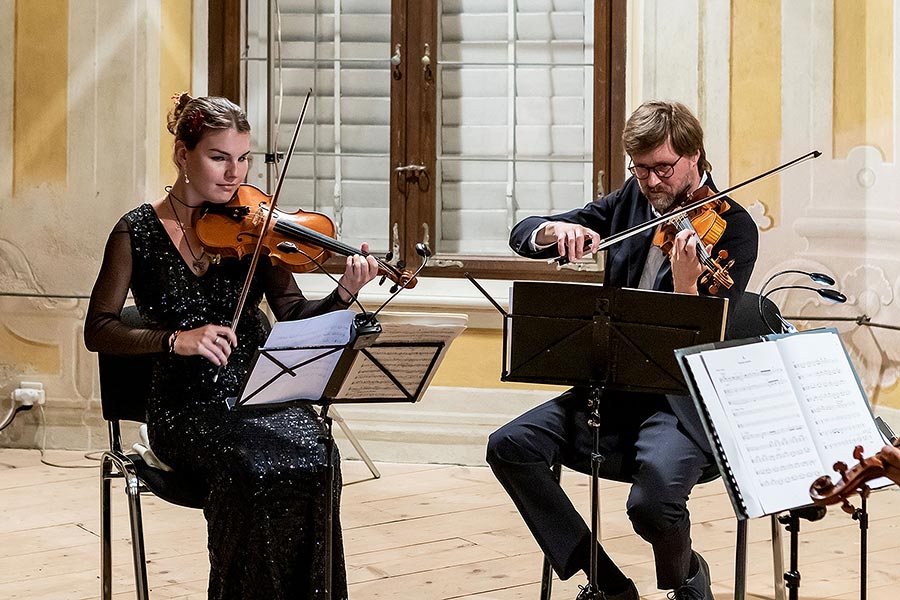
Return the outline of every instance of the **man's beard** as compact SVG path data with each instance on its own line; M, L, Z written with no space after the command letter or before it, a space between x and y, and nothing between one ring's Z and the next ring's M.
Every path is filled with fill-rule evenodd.
M645 194L652 207L660 214L665 214L670 210L684 203L689 196L691 185L689 181L685 181L679 191L675 194L664 193L660 195Z

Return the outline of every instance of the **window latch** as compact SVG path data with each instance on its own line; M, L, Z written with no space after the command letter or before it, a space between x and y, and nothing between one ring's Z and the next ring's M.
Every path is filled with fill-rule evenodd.
M401 44L395 44L395 50L393 54L390 59L390 63L392 66L392 75L395 80L399 80L402 78L401 65Z
M408 164L410 165L399 166L394 168L394 172L397 174L398 184L399 185L405 182L414 181L422 192L427 190L430 184L430 180L426 166L422 165Z

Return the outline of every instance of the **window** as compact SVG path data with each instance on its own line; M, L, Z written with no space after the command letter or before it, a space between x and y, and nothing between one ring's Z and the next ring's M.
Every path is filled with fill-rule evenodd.
M273 42L272 101L266 90L270 81L267 0L250 0L240 20L243 51L236 65L233 51L210 52L211 73L241 71L242 99L256 131L257 159L249 181L267 189L265 156L270 137L284 153L307 88L314 93L279 202L280 208L323 211L335 220L341 240L354 247L367 240L374 251L410 259L415 242L426 241L436 254L429 275L458 276L467 271L484 277L557 277L545 264L515 257L506 244L510 227L524 216L559 212L585 204L600 190L619 185L624 177L624 159L619 140L624 122L624 3L620 1L572 0L277 0L272 20ZM211 40L215 10L241 10L232 0L209 0ZM282 116L278 127L267 128L269 114ZM219 38L234 40L233 16L217 19L232 24L231 34Z

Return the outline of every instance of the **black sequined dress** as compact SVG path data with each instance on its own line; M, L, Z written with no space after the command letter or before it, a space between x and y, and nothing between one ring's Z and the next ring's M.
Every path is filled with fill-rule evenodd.
M198 277L187 266L149 203L126 214L110 235L100 273L94 289L85 328L85 340L89 350L154 354L155 366L147 420L151 444L158 457L178 471L193 474L207 485L208 496L204 512L208 525L209 599L315 599L324 597L326 497L326 457L314 411L305 405L230 412L222 399L235 395L248 369L255 348L265 339L265 326L257 309L264 294L278 319L297 319L342 307L337 293L316 302L304 299L290 273L261 260L236 332L239 343L215 384L212 379L218 368L202 357L184 357L163 351L173 330L188 330L208 323L229 324L247 272L247 261L225 260ZM339 520L340 472L337 467L333 495L334 518L332 598L346 599L347 590ZM129 286L147 329L125 327L118 318Z

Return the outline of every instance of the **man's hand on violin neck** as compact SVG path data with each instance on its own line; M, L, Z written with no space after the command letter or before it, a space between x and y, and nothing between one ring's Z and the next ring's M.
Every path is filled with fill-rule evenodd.
M697 238L694 230L685 230L679 232L674 239L670 256L672 269L674 292L697 295L698 291L697 280L703 274L704 268L697 255ZM707 251L711 251L711 246L708 246Z
M574 260L596 252L601 240L601 236L589 228L576 224L561 222L550 222L538 232L535 241L538 245L544 246L556 242L559 256Z

